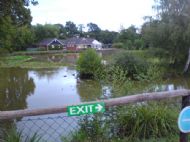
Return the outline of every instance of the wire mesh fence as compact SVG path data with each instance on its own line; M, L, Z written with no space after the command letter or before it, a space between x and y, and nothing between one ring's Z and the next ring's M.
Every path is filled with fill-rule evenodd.
M14 126L18 132L22 132L22 138L31 137L36 134L41 138L40 141L45 142L69 142L96 141L94 142L103 141L118 141L124 139L137 138L142 139L148 139L152 137L165 137L170 134L176 135L178 133L177 124L177 117L181 107L181 98L176 99L167 99L163 101L157 101L145 102L137 103L125 106L115 106L107 108L105 113L101 113L88 115L76 116L68 117L66 113L63 113L48 115L33 116L14 119L0 121L0 127L1 131L7 131ZM5 134L6 133L1 133L2 140Z
M48 116L43 116L24 118L20 121L17 124L17 129L23 131L23 135L27 136L29 135L33 135L36 133L40 136L41 136L43 140L53 142L59 142L62 137L67 137L68 139L68 141L72 133L74 133L78 128L79 127L77 123L78 122L78 118L77 117L73 117L69 118L63 115L59 114L60 115Z
M79 117L68 117L64 114L52 114L54 115L35 116L29 117L25 117L12 120L5 120L2 122L1 123L0 127L4 132L10 130L8 129L16 128L17 131L22 133L23 140L26 137L31 137L35 135L36 134L40 137L41 141L54 142L60 142L61 140L61 138L67 138L68 140L68 142L72 134L73 133L77 131L79 127L78 124Z

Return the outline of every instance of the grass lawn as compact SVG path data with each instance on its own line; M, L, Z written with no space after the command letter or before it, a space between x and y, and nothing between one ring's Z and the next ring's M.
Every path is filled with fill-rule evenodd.
M57 68L59 67L68 65L64 63L52 62L46 62L36 61L32 61L33 57L31 56L21 55L17 55L19 56L10 56L4 57L0 59L0 67L8 68L11 67L29 68Z

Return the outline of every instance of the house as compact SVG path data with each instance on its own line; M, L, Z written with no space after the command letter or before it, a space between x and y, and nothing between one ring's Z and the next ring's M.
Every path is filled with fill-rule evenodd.
M45 39L36 44L37 47L42 48L46 48L44 49L49 50L58 49L56 50L63 49L64 48L64 44L62 40L55 38L47 38L49 39Z
M71 38L64 40L64 44L67 50L77 50L89 48L100 49L102 48L102 43L96 40L97 39L88 38L84 38L75 37Z

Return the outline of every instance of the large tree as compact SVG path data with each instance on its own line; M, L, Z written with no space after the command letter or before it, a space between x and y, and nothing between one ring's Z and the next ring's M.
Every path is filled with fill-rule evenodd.
M78 29L75 23L70 21L67 21L65 25L65 26L67 37L72 37L77 34L79 33L78 30Z
M93 23L88 23L87 25L88 29L88 33L87 31L88 36L91 36L89 37L94 38L98 40L101 40L100 35L101 29L97 24Z
M158 14L156 19L145 23L142 31L145 38L153 47L158 47L164 49L168 54L167 58L168 57L170 58L170 62L175 65L179 63L181 63L186 60L187 62L184 71L185 72L187 71L190 61L190 55L188 58L188 50L190 51L190 10L189 12L190 6L190 1L188 0L155 0L155 4L154 8L156 9Z
M30 12L30 11L27 7L30 3L35 4L37 4L37 1L33 0L0 0L0 36L0 47L3 47L8 49L9 50L16 50L15 46L14 48L15 42L16 44L19 37L18 37L17 33L22 32L26 32L26 28L27 26L27 30L30 30L30 25L32 18ZM28 38L27 41L23 40L24 39L20 39L20 41L22 40L22 44L23 42L25 46L28 41ZM23 27L25 27L25 30L23 30Z
M116 40L116 42L122 44L120 45L124 47L122 48L131 49L139 49L143 47L143 42L141 38L141 36L137 31L138 29L133 25L132 24L129 28L125 29L123 28L120 32Z
M35 36L35 42L38 42L46 38L52 38L59 37L60 31L61 30L58 25L46 24L44 25L38 24L34 26L33 25L33 29Z

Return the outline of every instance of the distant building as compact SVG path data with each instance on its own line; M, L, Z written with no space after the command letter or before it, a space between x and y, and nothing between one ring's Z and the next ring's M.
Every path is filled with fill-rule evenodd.
M45 39L36 44L37 47L42 48L46 48L46 50L57 49L58 50L59 49L63 49L64 48L64 44L63 41L56 38L47 38L49 39Z
M67 50L77 50L89 48L100 49L102 48L102 43L98 41L95 39L90 38L86 38L72 37L74 38L70 38L63 41L65 46Z
M72 37L74 38L65 39L67 40L62 40L54 38L45 39L36 44L37 47L40 48L45 48L47 50L54 50L52 49L59 50L59 49L74 50L72 51L79 50L89 48L93 48L99 50L97 49L102 49L103 44L95 39L90 38L86 38Z

